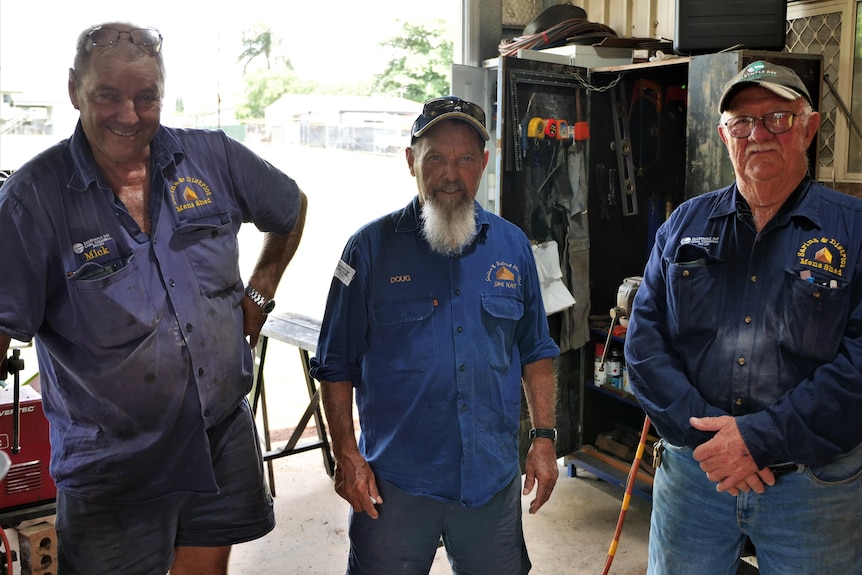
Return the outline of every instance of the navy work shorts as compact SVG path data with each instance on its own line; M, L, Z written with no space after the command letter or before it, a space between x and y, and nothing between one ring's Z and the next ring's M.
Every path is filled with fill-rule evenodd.
M498 575L526 575L531 567L522 530L521 477L517 473L515 478L485 505L475 509L468 509L458 504L438 501L427 497L411 495L378 478L378 488L384 503L377 506L380 518L371 520L365 512L356 513L351 510L349 533L351 542L347 575L426 575L432 565L441 536L454 574L491 573Z
M248 402L244 399L235 412L209 432L215 474L220 489L217 494L180 493L147 502L132 504L104 504L83 500L60 492L57 497L57 523L59 572L65 575L88 575L107 573L130 575L165 574L172 565L175 546L215 547L228 546L259 538L275 527L272 499L263 477L262 457L256 430Z

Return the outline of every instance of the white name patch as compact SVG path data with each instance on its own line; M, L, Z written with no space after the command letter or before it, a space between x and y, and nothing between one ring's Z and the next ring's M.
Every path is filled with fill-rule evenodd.
M350 284L355 277L356 271L343 260L339 260L335 271L334 276L346 286Z

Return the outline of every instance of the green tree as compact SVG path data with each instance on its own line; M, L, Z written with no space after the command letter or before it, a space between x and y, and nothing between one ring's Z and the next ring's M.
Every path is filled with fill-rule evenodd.
M317 91L317 85L313 82L300 80L292 70L274 71L260 70L246 76L245 95L246 99L245 103L238 106L236 113L238 119L264 118L266 107L273 103L286 93L303 94L313 93Z
M453 60L453 33L444 20L435 20L422 25L415 25L404 22L401 33L394 37L381 43L380 46L392 48L393 56L382 73L375 77L373 89L378 93L402 97L419 102L435 97L446 94L450 91L449 78L451 64Z
M245 75L249 64L258 57L264 56L267 70L271 70L271 60L273 52L280 44L281 40L275 36L269 27L263 24L258 24L244 31L242 38L242 42L244 49L236 61L239 62L244 61L243 70L243 75Z

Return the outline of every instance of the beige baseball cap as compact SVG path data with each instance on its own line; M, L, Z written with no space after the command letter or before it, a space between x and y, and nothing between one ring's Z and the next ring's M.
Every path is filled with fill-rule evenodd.
M485 125L486 118L484 110L476 104L466 101L454 96L445 96L427 101L423 106L422 114L418 116L412 127L411 134L411 144L439 122L448 119L453 119L463 121L471 125L480 135L487 142L490 138Z

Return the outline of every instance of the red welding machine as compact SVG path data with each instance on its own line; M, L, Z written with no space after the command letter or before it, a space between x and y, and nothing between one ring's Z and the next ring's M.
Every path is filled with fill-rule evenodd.
M56 496L56 487L48 472L50 458L49 425L44 415L41 396L33 385L38 382L38 376L28 384L20 386L19 429L15 429L14 415L15 411L14 385L10 384L0 390L0 449L6 453L11 460L11 466L6 476L0 483L0 514L25 509L31 506L40 505L53 501ZM16 454L15 443L17 438L19 445Z

